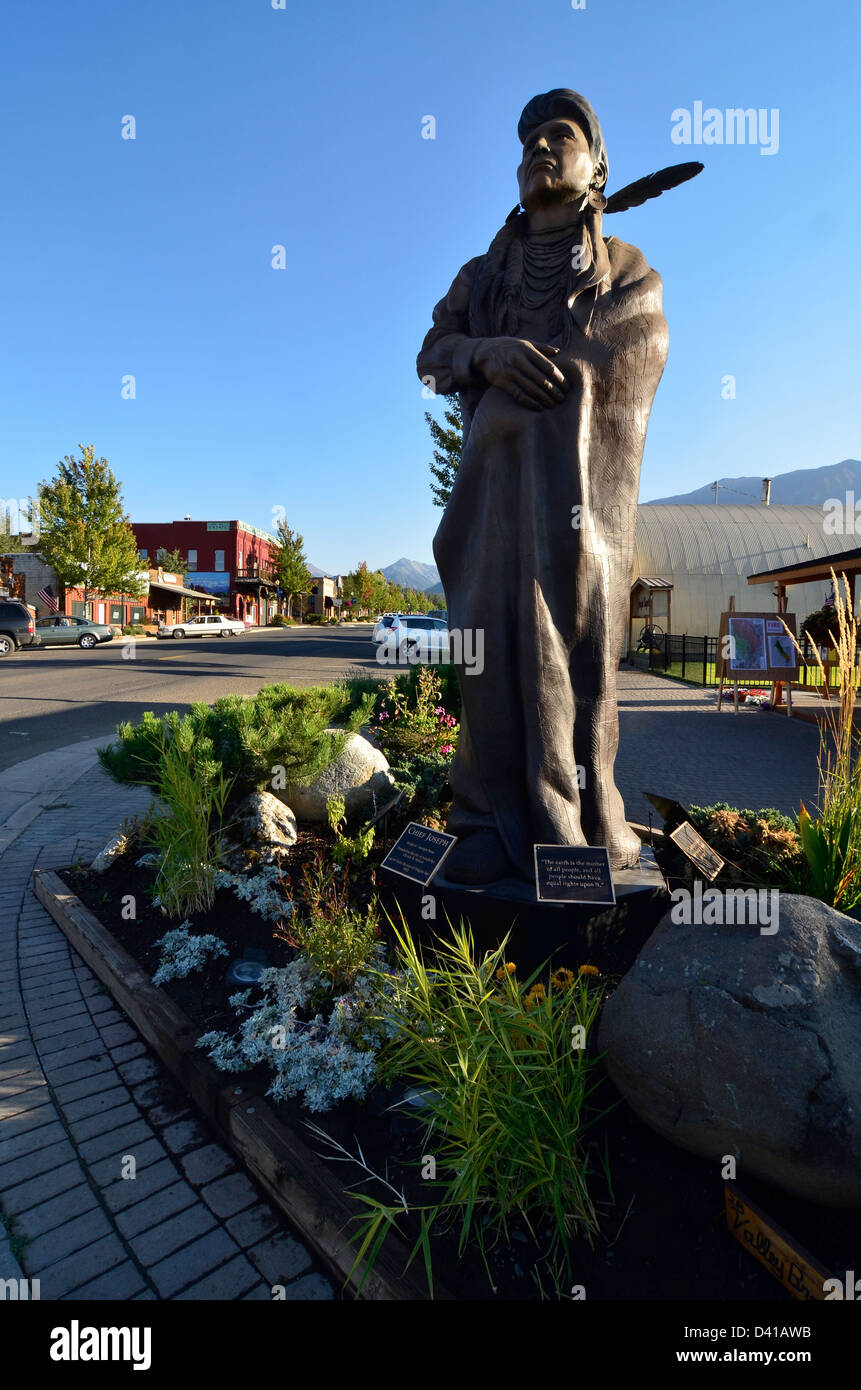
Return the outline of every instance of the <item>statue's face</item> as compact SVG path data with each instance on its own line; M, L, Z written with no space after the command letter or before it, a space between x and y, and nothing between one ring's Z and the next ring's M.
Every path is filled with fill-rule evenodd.
M568 118L556 117L544 123L529 134L523 146L523 157L517 173L521 204L526 208L556 201L567 201L585 193L596 174L602 172L602 166L593 163L588 136L576 122Z

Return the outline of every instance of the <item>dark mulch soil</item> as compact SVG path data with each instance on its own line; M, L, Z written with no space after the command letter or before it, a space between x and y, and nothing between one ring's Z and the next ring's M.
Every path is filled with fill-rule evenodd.
M590 1190L601 1214L601 1234L593 1248L584 1240L577 1242L573 1282L584 1286L588 1300L793 1300L730 1234L726 1226L722 1179L712 1164L678 1150L643 1126L604 1076L594 1099L597 1110L608 1109L589 1134L594 1176ZM427 1201L428 1190L417 1176L418 1160L426 1150L420 1123L388 1108L396 1094L377 1088L363 1105L349 1102L325 1114L311 1114L297 1101L282 1102L277 1113L315 1151L321 1144L305 1126L311 1120L354 1153L358 1140L369 1164L415 1202ZM138 849L99 876L77 868L62 875L72 888L149 974L155 971L160 953L153 943L172 926L151 903L153 872L135 867ZM855 1265L861 1244L861 1216L802 1204L773 1188L745 1178L742 1189L835 1275ZM220 891L211 914L191 919L194 930L211 932L226 941L234 960L251 947L267 951L273 965L284 965L294 954L286 941L230 891ZM233 990L224 983L227 960L221 958L190 978L165 985L166 991L203 1031L234 1028L236 1019L226 1000ZM490 1259L499 1299L527 1300L541 1297L534 1271L540 1273L546 1295L555 1296L529 1232L511 1228L509 1243L497 1245ZM494 1296L479 1256L474 1252L458 1260L454 1233L435 1239L435 1276L460 1299L486 1299ZM302 868L328 841L302 830L287 870L298 887ZM269 1078L263 1069L242 1074L242 1088L265 1091ZM122 918L123 895L135 894L138 920L130 923ZM339 1163L332 1170L345 1184L359 1181L359 1169ZM607 1153L613 1192L609 1190L599 1160ZM364 1189L385 1201L386 1192L378 1183ZM367 875L356 884L361 897L372 887ZM410 1242L418 1232L405 1221L403 1230ZM611 989L615 970L605 972Z

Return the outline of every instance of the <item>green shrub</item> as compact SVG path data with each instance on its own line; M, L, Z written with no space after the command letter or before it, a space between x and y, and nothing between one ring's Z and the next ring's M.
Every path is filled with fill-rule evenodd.
M122 627L122 635L127 636L141 636L145 634L145 630L143 626L139 624L129 624Z
M255 788L310 782L343 750L345 734L326 732L327 726L341 720L349 731L357 728L370 717L373 700L360 695L356 701L343 685L297 688L282 684L265 686L253 697L234 695L223 697L210 706L197 701L183 717L175 710L162 717L146 711L138 724L123 723L118 726L118 742L98 751L103 768L118 782L158 787L163 773L164 749L182 733L196 750L205 739L215 762L232 778L234 800Z
M572 1239L597 1231L596 1214L587 1189L588 1161L584 1142L586 1101L594 1088L595 1061L582 1045L597 1017L602 990L590 989L584 977L558 971L547 986L535 983L540 970L522 984L505 961L506 941L477 961L470 932L462 926L440 943L429 966L407 931L394 928L398 948L393 975L386 976L393 995L385 1013L393 1034L380 1056L382 1076L390 1080L396 1076L425 1092L429 1133L422 1150L434 1154L439 1177L422 1184L436 1199L411 1209L420 1218L420 1233L411 1254L422 1252L432 1289L431 1228L460 1224L459 1253L471 1242L479 1247L492 1283L487 1251L517 1217L545 1244L542 1253L556 1282L571 1278ZM360 1194L368 1210L359 1220L364 1226L357 1263L368 1255L368 1269L388 1230L396 1227L403 1208Z
M423 823L441 827L443 805L450 797L448 778L451 758L437 754L428 754L410 758L401 758L390 763L390 770L398 789L402 791L410 805L410 817Z

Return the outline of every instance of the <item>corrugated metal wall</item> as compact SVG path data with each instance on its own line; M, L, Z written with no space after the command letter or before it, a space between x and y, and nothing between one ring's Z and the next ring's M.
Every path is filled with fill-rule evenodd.
M735 595L735 608L741 611L773 611L777 605L770 585L749 586L745 580L751 574L838 553L858 543L853 537L826 535L823 529L823 509L815 506L699 505L641 504L638 508L633 581L642 574L672 580L672 631L679 634L717 635L721 612L728 608L730 595ZM801 620L825 601L828 583L793 586L788 591L789 609Z

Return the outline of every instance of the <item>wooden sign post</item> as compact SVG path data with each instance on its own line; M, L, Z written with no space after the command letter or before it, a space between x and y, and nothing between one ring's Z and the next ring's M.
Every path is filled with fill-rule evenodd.
M773 1276L798 1301L826 1300L825 1282L833 1282L829 1272L782 1228L749 1199L734 1183L725 1182L725 1200L727 1224L730 1232Z
M792 716L791 681L798 676L798 655L793 639L796 632L796 620L793 614L736 612L731 600L731 607L721 615L716 670L718 681L718 712L722 706L724 684L732 682L734 690L735 711L739 711L738 688L739 677L769 683L772 688L772 707L776 705L778 687L786 683L787 715Z

